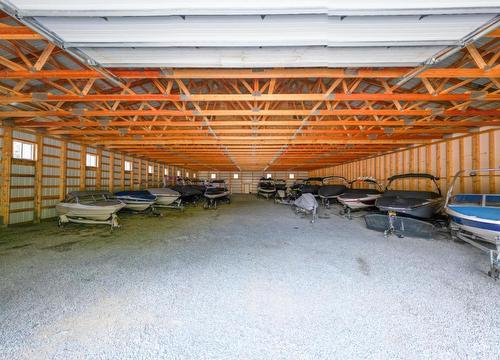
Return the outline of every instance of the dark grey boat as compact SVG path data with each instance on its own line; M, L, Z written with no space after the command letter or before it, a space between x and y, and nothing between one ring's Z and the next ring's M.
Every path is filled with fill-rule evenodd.
M385 191L381 197L376 200L375 205L381 211L390 213L392 212L401 215L405 215L422 219L429 219L435 216L443 207L443 199L437 182L439 178L429 174L421 173L408 173L393 176L388 179L388 183ZM436 190L434 191L391 190L391 186L396 180L407 179L413 179L425 179L432 182Z

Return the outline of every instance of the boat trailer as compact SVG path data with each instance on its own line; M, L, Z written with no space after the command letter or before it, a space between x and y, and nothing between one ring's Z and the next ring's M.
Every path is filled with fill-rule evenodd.
M65 215L59 215L58 220L58 226L61 227L70 222L84 224L91 224L110 225L111 230L121 227L118 216L114 212L108 220L96 220L81 218L77 218L69 217Z
M490 269L487 274L495 280L495 281L500 279L500 235L497 236L495 240L497 245L485 242L479 237L473 234L460 229L456 227L450 226L451 234L453 240L460 240L465 242L488 254L490 261Z
M168 205L154 204L154 209L161 208L165 208L174 209L182 211L184 211L185 207L180 198Z
M365 220L367 228L377 231L383 232L385 237L395 235L400 238L407 236L413 237L432 238L436 231L436 226L429 222L410 217L401 216L392 211L391 211L386 214L370 214L365 216Z

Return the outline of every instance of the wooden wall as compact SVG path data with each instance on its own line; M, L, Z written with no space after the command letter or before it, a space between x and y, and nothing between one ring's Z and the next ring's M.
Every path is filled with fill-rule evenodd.
M409 172L424 172L433 174L441 178L440 183L441 191L445 192L455 173L461 169L484 168L500 168L500 130L485 130L465 136L458 136L425 146L414 147L407 149L327 168L311 171L309 176L317 176L340 175L349 179L353 179L360 176L372 176L376 178L382 183L391 175ZM461 178L459 185L459 192L481 192L500 193L500 175L495 177L477 177L473 179L469 177ZM414 181L406 181L399 184L399 189L413 189L417 190L424 186L422 182Z
M184 174L191 171L161 163L132 157L126 154L66 141L60 138L49 137L33 132L19 131L10 127L0 127L0 224L11 224L38 221L56 216L55 206L69 191L82 190L105 190L114 191L162 186L165 168L171 174L180 171ZM12 143L15 139L36 144L37 148L37 157L36 161L21 160L12 158ZM86 167L86 153L98 154L98 167ZM124 161L132 162L132 171L124 171ZM154 166L153 174L148 173L148 165Z
M253 172L249 171L233 172L224 171L222 172L214 171L210 172L204 171L200 171L198 175L200 179L210 180L211 173L215 173L218 179L225 180L231 192L236 194L240 193L256 193L258 183L261 177L265 177L266 174L271 174L273 179L281 179L286 180L289 186L293 184L294 180L289 179L289 174L293 173L295 179L304 179L308 177L308 171L301 171L285 172L281 171L277 172L270 171L262 172ZM234 174L238 173L238 179L234 179Z

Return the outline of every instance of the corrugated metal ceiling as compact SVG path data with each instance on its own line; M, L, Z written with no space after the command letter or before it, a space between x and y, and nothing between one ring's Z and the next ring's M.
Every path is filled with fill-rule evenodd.
M355 0L339 5L337 1L219 1L215 2L201 1L176 2L155 0L143 1L132 0L110 1L11 0L1 1L9 13L15 13L21 20L53 40L57 44L90 64L107 67L142 67L147 66L170 67L341 67L387 66L402 67L421 65L449 48L462 46L464 40L485 24L490 23L500 10L498 1L477 0L459 1L432 1L424 0L409 2Z

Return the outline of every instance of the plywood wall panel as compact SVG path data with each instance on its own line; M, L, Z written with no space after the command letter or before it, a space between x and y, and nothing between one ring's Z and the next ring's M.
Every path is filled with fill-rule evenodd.
M351 179L360 176L374 176L384 184L389 176L400 173L415 172L429 172L441 178L439 183L444 193L458 169L485 168L500 168L500 130L488 130L461 137L453 137L447 140L425 146L415 147L358 161L343 164L333 167L316 170L309 172L310 176L346 175ZM485 192L500 193L500 174L495 177L479 177L474 180L467 177L461 178L459 182L459 192ZM412 179L398 184L397 188L420 190L424 189L422 183Z

